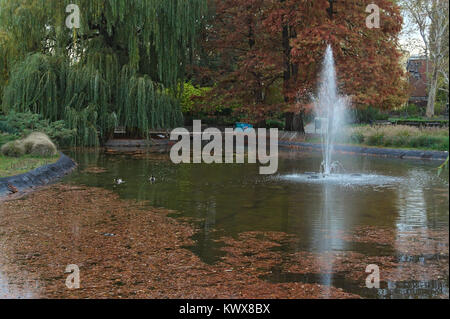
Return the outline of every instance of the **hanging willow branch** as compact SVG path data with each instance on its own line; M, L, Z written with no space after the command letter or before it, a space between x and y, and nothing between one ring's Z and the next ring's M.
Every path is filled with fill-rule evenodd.
M65 6L72 1L25 0L20 2L12 0L0 0L0 32L8 36L8 43L17 43L16 49L19 62L10 67L8 83L4 91L2 105L4 111L14 110L20 112L30 110L50 120L65 120L69 128L75 128L78 133L73 145L97 145L111 133L115 125L119 124L142 136L147 136L149 129L177 127L183 120L178 100L180 84L183 80L188 50L192 50L200 22L206 11L206 0L77 0L81 15L81 28L75 32L65 27ZM29 31L32 24L36 26L36 31Z

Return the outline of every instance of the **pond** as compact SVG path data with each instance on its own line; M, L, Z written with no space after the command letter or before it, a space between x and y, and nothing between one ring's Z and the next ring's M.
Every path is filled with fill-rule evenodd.
M222 238L228 236L236 238L246 232L280 232L290 237L278 249L280 261L264 279L273 282L297 282L314 283L341 288L345 291L369 298L423 298L448 296L448 271L449 183L448 172L439 177L435 171L439 163L429 161L392 159L351 155L337 155L336 159L343 163L348 173L361 174L348 179L325 182L304 178L303 172L319 171L320 154L287 150L280 153L278 174L271 176L259 175L259 165L253 164L208 165L204 164L172 164L168 156L164 154L114 155L91 152L72 152L68 154L79 163L79 169L62 182L106 188L115 192L122 198L148 202L152 206L174 210L173 217L190 219L199 229L194 236L195 245L188 247L206 263L215 264L224 254ZM356 264L364 274L366 265L380 263L381 289L369 289L365 287L365 277L349 275ZM307 272L303 262L312 256L318 260ZM389 266L384 275L386 257L389 258ZM120 177L125 183L118 185L114 182ZM286 259L298 261L286 266ZM157 180L152 183L148 178L153 175ZM359 263L351 256L358 256ZM292 259L294 255L303 257Z

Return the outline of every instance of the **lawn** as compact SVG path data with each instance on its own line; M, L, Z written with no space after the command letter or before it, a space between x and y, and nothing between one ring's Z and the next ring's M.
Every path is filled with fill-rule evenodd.
M17 158L6 157L0 154L0 178L5 177L12 176L24 173L44 165L55 163L59 159L59 155L52 157L44 158L27 155Z

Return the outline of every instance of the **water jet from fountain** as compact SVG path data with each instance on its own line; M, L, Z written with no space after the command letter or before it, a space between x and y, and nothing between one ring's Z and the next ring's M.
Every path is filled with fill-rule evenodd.
M322 157L322 161L318 173L308 172L301 174L292 174L283 176L284 179L296 182L348 186L365 186L369 185L378 186L386 185L387 186L400 182L401 178L379 175L371 173L367 174L354 173L350 170L344 168L344 165L334 158L333 149L339 137L344 131L350 103L350 99L346 96L339 94L335 64L332 49L328 44L324 58L323 67L320 76L320 82L317 96L313 98L315 115L321 121Z
M349 103L349 97L339 95L337 84L337 79L334 59L332 49L328 44L325 54L318 92L318 95L314 102L314 107L316 116L321 119L322 125L322 130L321 134L323 161L321 165L321 173L325 176L336 173L343 173L343 167L341 163L333 160L333 149L337 138L341 132L345 125L345 118Z

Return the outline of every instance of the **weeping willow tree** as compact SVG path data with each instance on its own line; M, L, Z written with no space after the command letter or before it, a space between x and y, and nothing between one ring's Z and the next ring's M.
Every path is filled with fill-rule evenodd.
M175 127L183 122L178 99L180 95L179 89L184 77L184 70L196 41L196 36L206 10L206 0L80 0L76 2L80 10L80 29L70 29L66 27L66 6L75 1L51 0L0 0L0 53L5 52L5 59L0 64L4 86L2 105L4 113L13 110L20 112L30 111L41 114L49 120L65 120L69 128L76 129L78 133L73 145L97 145L109 136L116 124L125 126L130 133L146 137L150 129Z

